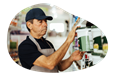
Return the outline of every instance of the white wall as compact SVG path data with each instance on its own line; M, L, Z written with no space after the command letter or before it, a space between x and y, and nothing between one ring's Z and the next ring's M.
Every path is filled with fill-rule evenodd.
M48 30L50 30L50 23L63 23L64 25L64 32L61 32L62 36L66 36L67 24L66 25L65 20L68 20L64 18L58 18L56 19L51 20L53 21L48 21ZM57 27L60 28L62 27Z

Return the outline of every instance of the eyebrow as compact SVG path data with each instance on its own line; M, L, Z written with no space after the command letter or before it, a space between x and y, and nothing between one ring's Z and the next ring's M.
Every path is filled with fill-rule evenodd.
M47 22L47 19L42 19L46 22ZM36 20L41 21L43 20L38 20L38 19Z

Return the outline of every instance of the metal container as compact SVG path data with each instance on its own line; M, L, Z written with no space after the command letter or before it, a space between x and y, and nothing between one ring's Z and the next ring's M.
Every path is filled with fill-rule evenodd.
M79 50L82 51L91 51L90 44L91 39L91 35L90 31L91 33L91 28L81 27L83 28L79 28L75 31L77 32L78 44L80 45Z
M94 46L97 45L99 46L98 50L102 50L102 40L101 35L102 37L102 32L99 28L95 27L97 28L92 28L91 33L92 31L93 40L93 44Z

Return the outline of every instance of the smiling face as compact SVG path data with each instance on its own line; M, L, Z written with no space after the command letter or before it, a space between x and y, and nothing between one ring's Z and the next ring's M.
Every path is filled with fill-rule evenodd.
M46 34L47 28L47 20L45 19L43 20L33 19L33 24L29 22L27 22L27 25L30 30L30 32L33 36L34 34L34 38L36 36L41 36L41 37Z

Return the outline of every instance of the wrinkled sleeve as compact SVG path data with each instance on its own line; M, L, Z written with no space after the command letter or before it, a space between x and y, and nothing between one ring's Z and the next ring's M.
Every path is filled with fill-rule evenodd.
M36 46L37 45L27 44L21 44L18 49L18 50L20 61L23 67L24 65L24 67L28 66L26 67L30 66L31 67L36 59L40 56L43 55L41 52L39 52ZM30 69L29 67L28 69Z

